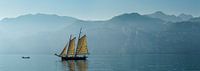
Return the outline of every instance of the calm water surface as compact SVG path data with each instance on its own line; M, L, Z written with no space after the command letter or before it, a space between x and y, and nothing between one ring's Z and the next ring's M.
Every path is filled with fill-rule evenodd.
M85 60L77 61L61 61L60 58L57 57L53 55L0 55L0 71L200 71L200 55L186 55L166 54L142 54L140 55L90 55L88 59L89 60L83 61ZM23 56L29 56L32 58L28 59L24 59L20 58Z

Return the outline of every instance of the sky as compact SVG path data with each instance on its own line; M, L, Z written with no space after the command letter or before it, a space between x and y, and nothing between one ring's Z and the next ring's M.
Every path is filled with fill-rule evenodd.
M55 14L63 16L69 16L84 20L106 20L111 18L120 14L127 13L131 13L136 12L142 14L147 14L152 13L156 11L162 11L165 13L169 14L173 14L177 15L181 13L190 14L194 16L200 16L200 0L0 0L0 19L2 19L8 17L15 17L26 14L33 14L40 13L51 14Z

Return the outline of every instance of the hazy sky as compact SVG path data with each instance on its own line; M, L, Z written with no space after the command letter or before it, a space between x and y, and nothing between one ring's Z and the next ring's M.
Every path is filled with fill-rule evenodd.
M17 16L31 13L32 14L39 13L56 14L64 16L70 16L81 19L88 20L101 20L108 19L112 17L120 14L125 13L137 12L141 14L145 14L152 13L156 11L162 11L165 13L171 14L175 14L177 15L181 13L191 14L195 16L200 16L200 0L0 0L0 19L4 18L5 17L15 17Z

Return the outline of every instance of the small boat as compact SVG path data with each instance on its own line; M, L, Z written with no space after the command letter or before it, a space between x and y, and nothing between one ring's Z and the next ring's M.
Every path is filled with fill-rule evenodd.
M21 58L26 59L30 59L30 57L28 56L24 56Z
M87 42L86 35L81 36L81 29L80 31L77 44L76 49L75 48L75 43L76 37L72 37L72 34L70 37L69 41L65 46L61 53L58 55L59 54L55 54L56 56L61 57L61 60L86 60L87 59L87 55L90 53L88 53Z

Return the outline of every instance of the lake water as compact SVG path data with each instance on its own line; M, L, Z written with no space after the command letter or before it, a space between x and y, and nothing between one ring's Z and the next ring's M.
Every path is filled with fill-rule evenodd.
M60 58L57 57L53 55L0 55L0 71L200 71L200 55L184 55L178 54L180 55L174 54L142 54L138 55L90 55L87 61L61 61ZM24 59L20 58L23 56L29 56L32 58L28 59Z

